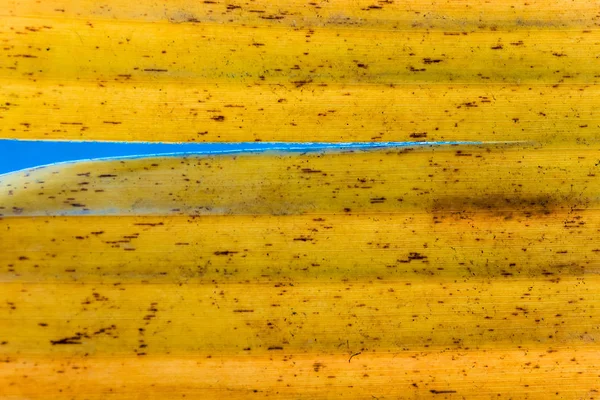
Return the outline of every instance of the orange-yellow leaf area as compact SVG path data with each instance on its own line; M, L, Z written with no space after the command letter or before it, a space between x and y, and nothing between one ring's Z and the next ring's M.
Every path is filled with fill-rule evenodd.
M247 1L54 1L9 0L0 12L0 128L1 138L200 142L277 141L516 141L512 144L316 154L276 154L99 161L49 167L0 177L0 397L9 399L318 398L515 398L597 398L600 387L597 349L600 302L599 125L595 114L600 97L598 86L598 11L593 2L541 1Z

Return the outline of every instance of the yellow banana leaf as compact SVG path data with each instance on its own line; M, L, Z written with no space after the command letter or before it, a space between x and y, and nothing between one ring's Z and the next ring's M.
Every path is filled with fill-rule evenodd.
M0 138L28 139L209 142L268 141L474 141L483 144L394 147L370 150L136 158L57 164L0 176L0 399L323 398L441 398L590 399L599 397L600 181L598 58L600 53L597 3L584 1L469 2L379 1L215 1L125 2L8 0L0 12Z

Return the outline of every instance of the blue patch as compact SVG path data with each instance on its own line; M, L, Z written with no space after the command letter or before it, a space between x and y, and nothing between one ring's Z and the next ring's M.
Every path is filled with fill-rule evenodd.
M382 148L415 147L449 145L477 145L483 142L369 142L331 143L251 142L229 143L171 143L75 141L18 140L12 139L0 139L0 175L24 169L60 163L98 159L134 158L156 156L177 156L189 154L208 155L249 153L270 151L293 152L309 152L345 150L364 150Z

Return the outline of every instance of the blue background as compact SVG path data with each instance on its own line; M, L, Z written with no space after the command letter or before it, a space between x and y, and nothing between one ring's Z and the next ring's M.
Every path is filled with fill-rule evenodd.
M225 153L238 153L271 150L302 152L317 151L328 149L362 149L390 147L424 146L458 144L479 144L479 142L384 142L344 143L287 143L281 142L259 143L157 143L107 142L48 141L37 141L0 139L0 174L7 173L28 168L62 162L103 158L113 158L137 156L147 156L171 153L187 153L202 154Z

